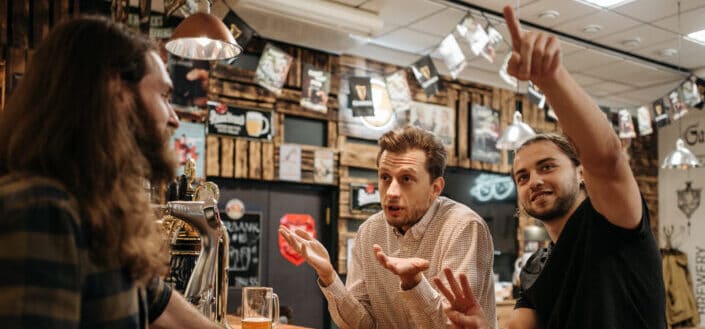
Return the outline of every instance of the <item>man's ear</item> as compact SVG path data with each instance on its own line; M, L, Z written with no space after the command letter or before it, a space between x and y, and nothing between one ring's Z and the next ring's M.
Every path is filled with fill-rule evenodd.
M445 185L445 181L443 177L442 176L437 178L432 182L432 194L434 199L440 195Z
M584 186L584 180L583 167L582 165L578 165L576 168L577 176L578 180L582 186L583 184Z

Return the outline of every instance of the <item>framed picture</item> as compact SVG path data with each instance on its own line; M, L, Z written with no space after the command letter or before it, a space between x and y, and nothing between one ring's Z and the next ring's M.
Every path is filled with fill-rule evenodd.
M472 122L472 136L471 159L489 163L499 163L501 159L501 153L496 147L496 143L499 136L499 130L500 124L499 111L477 104L472 104L471 110Z

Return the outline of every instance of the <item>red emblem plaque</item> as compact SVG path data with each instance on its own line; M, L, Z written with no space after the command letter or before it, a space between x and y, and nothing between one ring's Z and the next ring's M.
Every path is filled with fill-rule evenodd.
M285 214L280 220L280 225L287 228L293 232L296 229L300 229L307 232L314 238L316 238L315 220L311 215L305 214ZM278 239L280 252L285 259L297 266L298 266L304 262L304 258L291 247L279 232Z

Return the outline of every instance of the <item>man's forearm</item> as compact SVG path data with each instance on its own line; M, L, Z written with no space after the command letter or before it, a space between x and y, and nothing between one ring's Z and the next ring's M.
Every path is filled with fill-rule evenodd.
M202 314L192 305L185 300L183 296L176 292L173 292L164 311L150 326L159 329L175 328L192 329L223 329L220 325L215 322L208 319Z

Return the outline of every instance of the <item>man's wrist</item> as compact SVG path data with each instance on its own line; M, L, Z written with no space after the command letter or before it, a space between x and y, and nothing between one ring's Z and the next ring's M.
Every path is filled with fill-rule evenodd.
M330 270L332 271L327 271L324 273L318 273L319 278L322 286L327 287L331 285L335 279L335 271Z
M414 288L420 283L422 279L422 273L418 273L412 277L406 278L401 278L401 289L404 290L409 290Z

